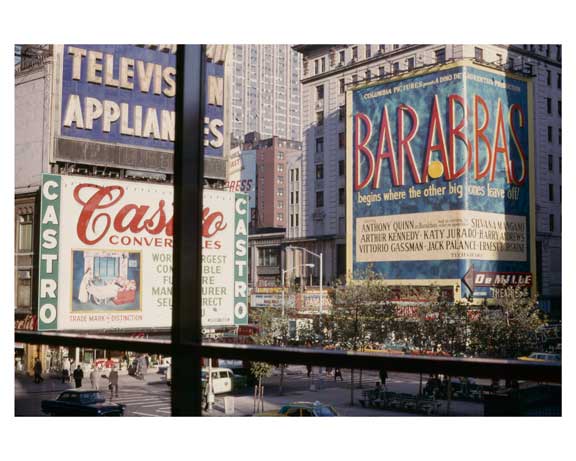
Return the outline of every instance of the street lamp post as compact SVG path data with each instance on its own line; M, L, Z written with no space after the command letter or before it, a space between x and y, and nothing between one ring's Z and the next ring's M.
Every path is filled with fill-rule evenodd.
M309 267L313 268L315 264L302 264L297 266L296 266L289 268L291 269L282 270L281 274L282 294L282 316L284 319L285 315L285 275L286 273L295 269L299 267Z
M319 315L320 325L323 311L323 253L317 254L307 249L302 247L294 246L291 245L286 247L288 249L298 249L310 254L318 258L319 258L319 268L320 272L319 283L320 294Z

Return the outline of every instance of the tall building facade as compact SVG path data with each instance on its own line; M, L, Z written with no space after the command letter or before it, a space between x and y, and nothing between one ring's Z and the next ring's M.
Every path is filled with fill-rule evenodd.
M231 88L231 127L233 139L242 140L245 134L251 132L259 132L263 139L274 136L295 141L301 141L301 68L302 56L287 45L233 45L232 50L232 58L230 62L230 69L232 77Z
M469 59L475 62L530 76L533 80L536 199L536 249L538 289L542 306L554 314L559 314L561 298L561 183L562 133L561 119L562 105L561 88L562 84L561 45L361 45L302 45L294 48L303 54L302 82L303 86L302 109L303 139L303 238L311 240L310 247L325 254L324 275L327 280L343 275L345 270L345 191L346 133L345 98L346 90L355 84L375 81L416 69L460 59Z

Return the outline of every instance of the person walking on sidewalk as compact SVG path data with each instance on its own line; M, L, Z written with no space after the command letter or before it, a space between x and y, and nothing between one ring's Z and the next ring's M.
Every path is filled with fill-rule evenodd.
M387 373L387 371L383 369L381 369L379 373L381 383L384 388L386 385L386 380L388 376Z
M116 366L114 366L112 370L111 370L108 378L109 380L109 387L111 394L111 398L115 396L116 397L118 397L118 387L119 377L118 372Z
M92 365L92 369L89 376L91 384L92 389L99 390L99 369Z
M63 359L62 368L62 383L65 383L70 382L70 367L71 365L69 360L67 357Z
M37 357L33 368L34 372L34 383L38 384L42 382L44 380L42 377L42 365L40 359Z
M343 380L342 374L340 368L335 368L334 371L334 381L336 382L338 376L342 382Z
M73 377L75 382L75 386L76 388L80 388L82 386L82 382L84 375L80 364L79 364L73 373Z

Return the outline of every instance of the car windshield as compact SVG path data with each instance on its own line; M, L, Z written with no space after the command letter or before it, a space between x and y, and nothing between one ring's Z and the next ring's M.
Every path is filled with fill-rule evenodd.
M315 415L318 416L336 416L336 415L334 411L331 407L324 406L320 406L322 407L317 407L315 410Z

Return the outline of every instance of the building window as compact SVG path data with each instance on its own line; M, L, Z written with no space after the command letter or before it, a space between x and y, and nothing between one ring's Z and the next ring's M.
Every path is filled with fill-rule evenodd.
M283 172L284 170L284 165L282 164L278 164L277 167L277 171L279 172Z
M367 71L366 69L365 75L365 79L368 81L370 81L371 77L371 71L369 68Z
M553 128L550 126L549 125L547 131L548 137L547 135L548 141L548 142L552 142L553 140Z
M319 60L315 60L315 74L318 74L319 72Z
M352 47L352 58L353 60L357 60L358 58L358 47L356 46L354 47Z
M269 267L272 266L278 266L280 261L279 254L279 248L259 248L258 253L258 266L265 266Z
M554 188L553 184L549 184L548 190L549 194L549 201L554 201Z
M343 160L339 160L338 165L339 176L344 176L345 174L345 161Z
M31 296L32 292L31 287L31 270L18 270L17 291L17 297L16 302L17 307L26 308L31 307Z
M339 84L340 94L344 94L345 92L345 79L343 78L339 80Z
M277 205L278 210L279 209L283 209L284 202L283 201L279 201Z
M292 214L290 214L290 227L294 227L294 215Z
M381 78L385 77L386 73L385 70L385 66L380 66L379 69L379 75Z
M562 130L560 127L558 130L558 144L562 145Z
M483 49L478 47L475 47L474 50L475 56L475 60L481 62L483 61Z
M366 45L365 51L366 53L366 58L370 58L371 56L371 45Z
M346 197L345 190L344 188L339 188L338 195L339 199L339 205L345 205L345 201Z
M552 46L548 45L546 47L546 56L549 57L550 57L550 51L551 47Z
M278 176L277 178L277 182L279 185L283 185L284 181L284 177L282 176Z
M557 50L556 57L557 60L560 61L562 60L561 45L557 45L556 50Z
M299 214L295 214L295 226L298 227L299 225Z
M502 54L497 53L496 55L497 59L497 61L498 65L502 65L503 61L503 57Z
M552 172L553 170L553 157L552 155L548 155L548 171Z
M547 85L550 86L551 84L551 71L549 70L546 71L547 79Z
M385 45L379 45L379 51L382 53L386 52L385 51Z
M435 51L435 55L436 63L444 63L446 60L446 52L444 48L440 49Z
M316 122L318 126L323 126L324 120L324 112L322 111L316 113Z
M396 50L400 48L400 45L399 44L395 44L394 46L393 44L393 49Z
M340 64L344 64L345 62L345 50L341 50L339 53L340 60Z
M550 232L554 232L554 214L550 214L549 217L549 230Z
M323 191L317 191L316 194L316 207L318 208L322 208L324 205L324 196Z
M320 85L316 87L316 92L318 102L319 101L324 99L324 86L322 85Z
M558 115L562 116L562 104L561 100L558 100L557 107L558 111Z
M355 84L356 84L358 80L358 76L355 74L353 75L352 76L352 83Z
M552 113L552 99L550 98L546 98L547 113L550 114Z
M278 213L277 216L277 221L279 222L283 221L283 213Z
M18 250L22 252L28 252L32 251L32 232L33 214L23 214L19 216L18 227Z
M290 194L290 204L293 205L294 203L294 194L293 190Z
M345 140L345 133L343 132L341 132L338 134L339 148L344 148L345 146L346 141Z
M321 68L322 72L325 72L326 70L326 60L324 56L322 59L321 57Z
M408 70L413 70L415 66L415 61L414 57L411 57L407 59L407 64Z
M317 164L316 167L316 179L323 179L323 164Z
M276 197L283 197L283 194L284 190L280 188L277 191L276 195L278 196Z
M282 152L278 152L277 157L278 160L283 160L284 158L284 153Z
M299 168L295 169L295 181L299 181L299 169L297 169Z
M562 164L561 157L559 157L559 172L562 173Z
M323 137L318 137L320 138L316 138L316 153L323 153L324 140Z
M557 78L557 88L560 89L562 88L562 80L561 76L562 77L560 73L558 73Z
M393 62L393 74L396 75L399 73L400 69L400 67L399 62L395 62L394 64Z
M298 204L299 202L299 191L295 191L295 203Z
M345 106L343 105L339 107L339 121L343 121L345 119L345 115L346 111L345 110Z

